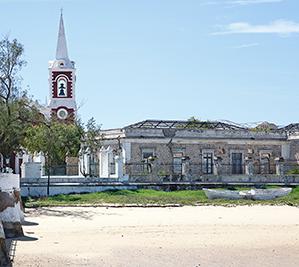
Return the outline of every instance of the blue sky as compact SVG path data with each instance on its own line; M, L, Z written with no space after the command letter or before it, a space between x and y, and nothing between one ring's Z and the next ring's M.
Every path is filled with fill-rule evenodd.
M293 0L117 0L68 0L64 1L48 0L0 0L0 31L3 36L7 34L12 38L16 38L25 46L25 58L28 63L22 72L24 88L28 85L33 96L43 102L48 95L48 61L54 59L56 47L60 8L63 9L70 58L76 62L77 70L77 83L76 94L80 117L85 121L92 116L105 128L123 127L128 124L147 119L187 119L192 116L205 120L230 120L238 123L268 121L283 125L293 122L298 122L299 82L299 0Z

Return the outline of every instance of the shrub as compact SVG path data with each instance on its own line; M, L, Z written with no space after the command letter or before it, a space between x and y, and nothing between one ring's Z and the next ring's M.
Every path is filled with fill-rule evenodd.
M295 174L299 174L299 169L297 168L295 168L290 170L286 173L289 175Z

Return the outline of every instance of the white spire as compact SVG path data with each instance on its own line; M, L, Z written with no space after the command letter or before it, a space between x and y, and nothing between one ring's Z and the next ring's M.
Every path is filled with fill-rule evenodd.
M64 27L62 9L61 12L59 28L58 39L57 44L56 55L56 59L63 59L68 60L68 55L66 39Z

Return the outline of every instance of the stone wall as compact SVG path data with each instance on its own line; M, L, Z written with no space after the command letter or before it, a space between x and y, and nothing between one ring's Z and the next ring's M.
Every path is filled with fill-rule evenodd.
M103 141L104 145L113 147L117 145L119 140L123 144L129 144L130 148L127 152L131 155L125 158L124 163L124 174L130 177L143 177L149 180L156 180L160 178L156 176L172 176L169 178L183 178L181 177L175 177L173 162L173 158L174 150L182 150L185 156L189 158L188 165L184 165L185 170L193 178L203 175L203 153L212 151L214 159L217 159L217 170L213 170L213 174L224 175L232 174L232 153L242 153L243 173L248 172L248 161L251 161L251 169L253 174L274 174L277 172L275 160L283 158L285 172L291 169L299 169L299 134L283 131L269 132L245 130L196 129L148 128L125 128L117 132L119 139L115 138L116 133L111 134L107 131ZM150 148L154 149L156 158L151 164L151 171L149 174L142 160L142 148Z
M282 152L283 164L284 172L287 173L288 171L295 170L299 170L299 136L297 135L290 135L287 141L284 142L282 146Z
M297 156L297 155L299 152L299 142L295 140L292 140L290 144L291 144L290 147L290 158L291 160L295 160Z
M220 157L222 158L220 170L222 174L231 174L231 154L234 152L239 152L243 154L243 173L245 173L245 158L250 157L254 165L254 173L275 174L276 170L275 159L276 158L281 156L281 144L277 142L271 144L243 142L243 144L224 141L215 141L203 142L199 140L195 144L181 143L173 143L170 145L166 143L148 142L145 139L143 143L131 143L131 158L130 162L126 162L126 173L130 176L140 176L145 175L146 179L151 179L156 176L167 175L173 176L173 152L179 150L183 151L184 155L189 158L190 176L197 177L203 175L203 153L206 151L212 152L215 157ZM149 174L144 172L144 164L142 161L142 148L153 148L156 158L152 163L152 172ZM269 161L267 158L267 166L264 167L265 163L263 161L264 154L269 156Z
M237 139L260 140L287 140L287 135L283 132L260 132L245 130L232 130L198 129L161 129L157 128L155 129L145 128L141 129L135 128L134 129L126 128L125 133L126 138L140 138L141 136L145 138L153 137L158 138L189 138L212 139Z

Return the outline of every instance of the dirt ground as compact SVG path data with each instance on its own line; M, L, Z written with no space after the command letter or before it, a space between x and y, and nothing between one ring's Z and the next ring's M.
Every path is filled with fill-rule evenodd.
M12 253L14 253L14 266L116 266L155 266L214 267L234 266L238 267L247 266L276 266L299 267L299 208L291 207L258 206L250 207L203 207L155 208L90 208L86 207L78 208L52 208L32 209L27 214L24 229L26 237L22 240L12 241Z

